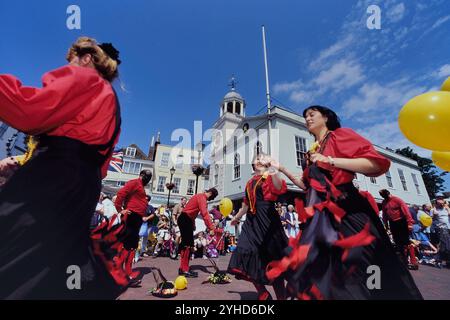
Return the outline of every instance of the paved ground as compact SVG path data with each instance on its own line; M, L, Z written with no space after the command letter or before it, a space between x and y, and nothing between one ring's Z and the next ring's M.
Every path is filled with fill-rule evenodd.
M208 275L214 271L209 261L201 259L194 259L190 263L193 270L199 273L199 278L189 279L187 290L179 291L178 296L171 299L178 300L254 300L257 298L254 288L245 281L239 281L232 277L233 281L229 284L221 285L203 284L201 283L207 279ZM148 290L156 286L155 281L151 272L153 267L160 268L166 278L172 281L177 277L177 273L179 261L166 258L155 258L148 257L137 263L134 267L143 273L142 283L142 287L129 289L122 294L119 299L124 300L158 300L160 299L147 294ZM442 300L450 300L450 269L439 269L427 266L420 266L420 270L411 272L415 280L425 299ZM216 259L218 266L221 270L226 270L230 255Z

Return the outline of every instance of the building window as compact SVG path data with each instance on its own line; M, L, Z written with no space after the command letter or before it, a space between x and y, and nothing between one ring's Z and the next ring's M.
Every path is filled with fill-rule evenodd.
M413 182L416 188L417 194L420 195L421 193L419 186L418 180L416 174L413 174L412 172L412 176Z
M390 171L389 169L386 173L386 177L387 183L390 188L394 188L393 187L392 177Z
M233 138L234 142L233 140L234 151L236 152L238 147L238 140L237 136L234 136Z
M187 195L192 195L194 194L195 180L189 179L188 182Z
M239 154L236 154L234 158L234 175L234 179L239 179L240 177L240 158Z
M163 192L165 191L165 187L166 177L162 176L160 176L158 180L157 191L158 192Z
M136 148L131 147L127 147L125 156L129 157L134 158L136 154Z
M124 161L123 170L125 173L132 174L138 174L141 172L142 164L128 161Z
M169 161L170 153L162 153L161 161L160 162L160 166L163 167L168 167L169 163Z
M214 179L214 185L217 186L218 184L219 168L219 166L217 165L215 166Z
M372 184L376 184L377 182L375 177L370 177L370 181Z
M237 114L241 114L241 104L238 102L237 101L235 108L236 108L236 112Z
M263 146L261 142L259 141L258 140L255 146L256 154L259 155L259 154L264 153L263 148Z
M2 123L0 127L0 139L3 139L4 134L5 134L9 127L7 124L3 123Z
M183 167L183 155L179 155L177 158L176 162L176 166L174 166L178 169L182 169Z
M227 112L228 112L232 113L233 111L233 103L231 102L230 101L227 105Z
M307 149L306 146L306 139L298 136L295 136L296 153L297 165L300 166L302 165L302 160L304 160L306 156Z
M398 175L399 173L400 180L402 184L404 191L408 191L406 181L403 170L402 169L398 169Z
M179 194L180 192L181 178L174 178L174 185L175 185L172 191L175 194Z

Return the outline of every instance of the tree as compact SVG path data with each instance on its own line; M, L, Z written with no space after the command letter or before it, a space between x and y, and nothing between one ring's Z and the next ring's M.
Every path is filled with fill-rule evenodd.
M437 193L444 191L445 187L443 185L445 181L443 178L448 172L439 173L436 167L431 159L420 157L410 146L405 148L396 150L396 153L404 156L413 160L417 162L420 171L427 191L430 198L434 199Z

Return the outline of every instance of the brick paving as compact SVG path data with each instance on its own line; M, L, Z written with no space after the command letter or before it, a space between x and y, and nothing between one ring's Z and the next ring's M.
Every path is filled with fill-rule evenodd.
M179 292L177 296L170 299L177 300L256 300L257 296L252 285L245 281L239 281L232 277L232 283L222 285L202 284L214 270L208 260L198 259L193 259L190 264L193 270L199 272L199 278L188 279L188 288ZM161 269L165 277L170 281L174 281L178 275L177 273L179 261L161 257L155 259L148 256L134 266L142 272L142 286L137 288L130 288L123 293L119 298L121 300L162 300L147 294L148 290L156 286L154 278L151 272L152 268L156 267ZM428 266L420 266L420 269L416 271L411 271L418 287L426 300L450 300L450 269L439 269ZM216 259L219 268L226 271L230 255Z

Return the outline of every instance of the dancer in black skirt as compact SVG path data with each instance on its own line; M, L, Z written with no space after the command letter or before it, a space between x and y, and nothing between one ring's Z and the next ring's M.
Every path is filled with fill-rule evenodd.
M307 190L306 204L297 199L296 204L299 220L306 225L295 241L291 242L284 258L270 263L267 270L267 277L272 280L283 278L287 280L287 290L291 297L305 300L314 299L422 299L421 295L406 267L396 254L378 216L374 212L367 198L360 194L352 182L356 172L369 176L376 177L386 172L390 165L390 161L377 153L371 143L350 129L341 128L336 113L325 107L313 106L304 110L307 128L315 137L317 142L309 152L302 179L298 179L276 161L271 161L271 165L277 168L302 189ZM370 277L375 271L379 270L379 282Z
M91 38L80 38L69 50L67 57L70 64L45 74L42 88L24 87L17 78L9 75L0 75L0 119L9 125L31 135L37 136L39 143L30 160L18 169L0 191L0 299L56 299L115 298L117 288L103 264L96 259L90 243L89 226L101 189L101 178L105 177L112 151L119 137L120 125L120 108L111 83L118 75L118 51L110 44L99 45ZM70 276L79 277L79 287L76 280L71 281Z
M280 179L278 175L269 175L267 156L261 154L256 157L252 164L256 174L247 182L244 200L242 207L234 218L232 219L231 224L236 225L241 217L246 214L246 219L243 225L241 234L239 235L237 248L232 254L228 268L228 272L235 275L237 279L242 279L252 282L257 290L259 300L273 299L272 298L264 285L272 284L278 299L285 299L284 279L277 279L270 284L265 274L266 266L270 261L280 259L288 243L286 234L282 226L280 217L275 208L275 202L280 194L285 193L287 189L285 181Z

